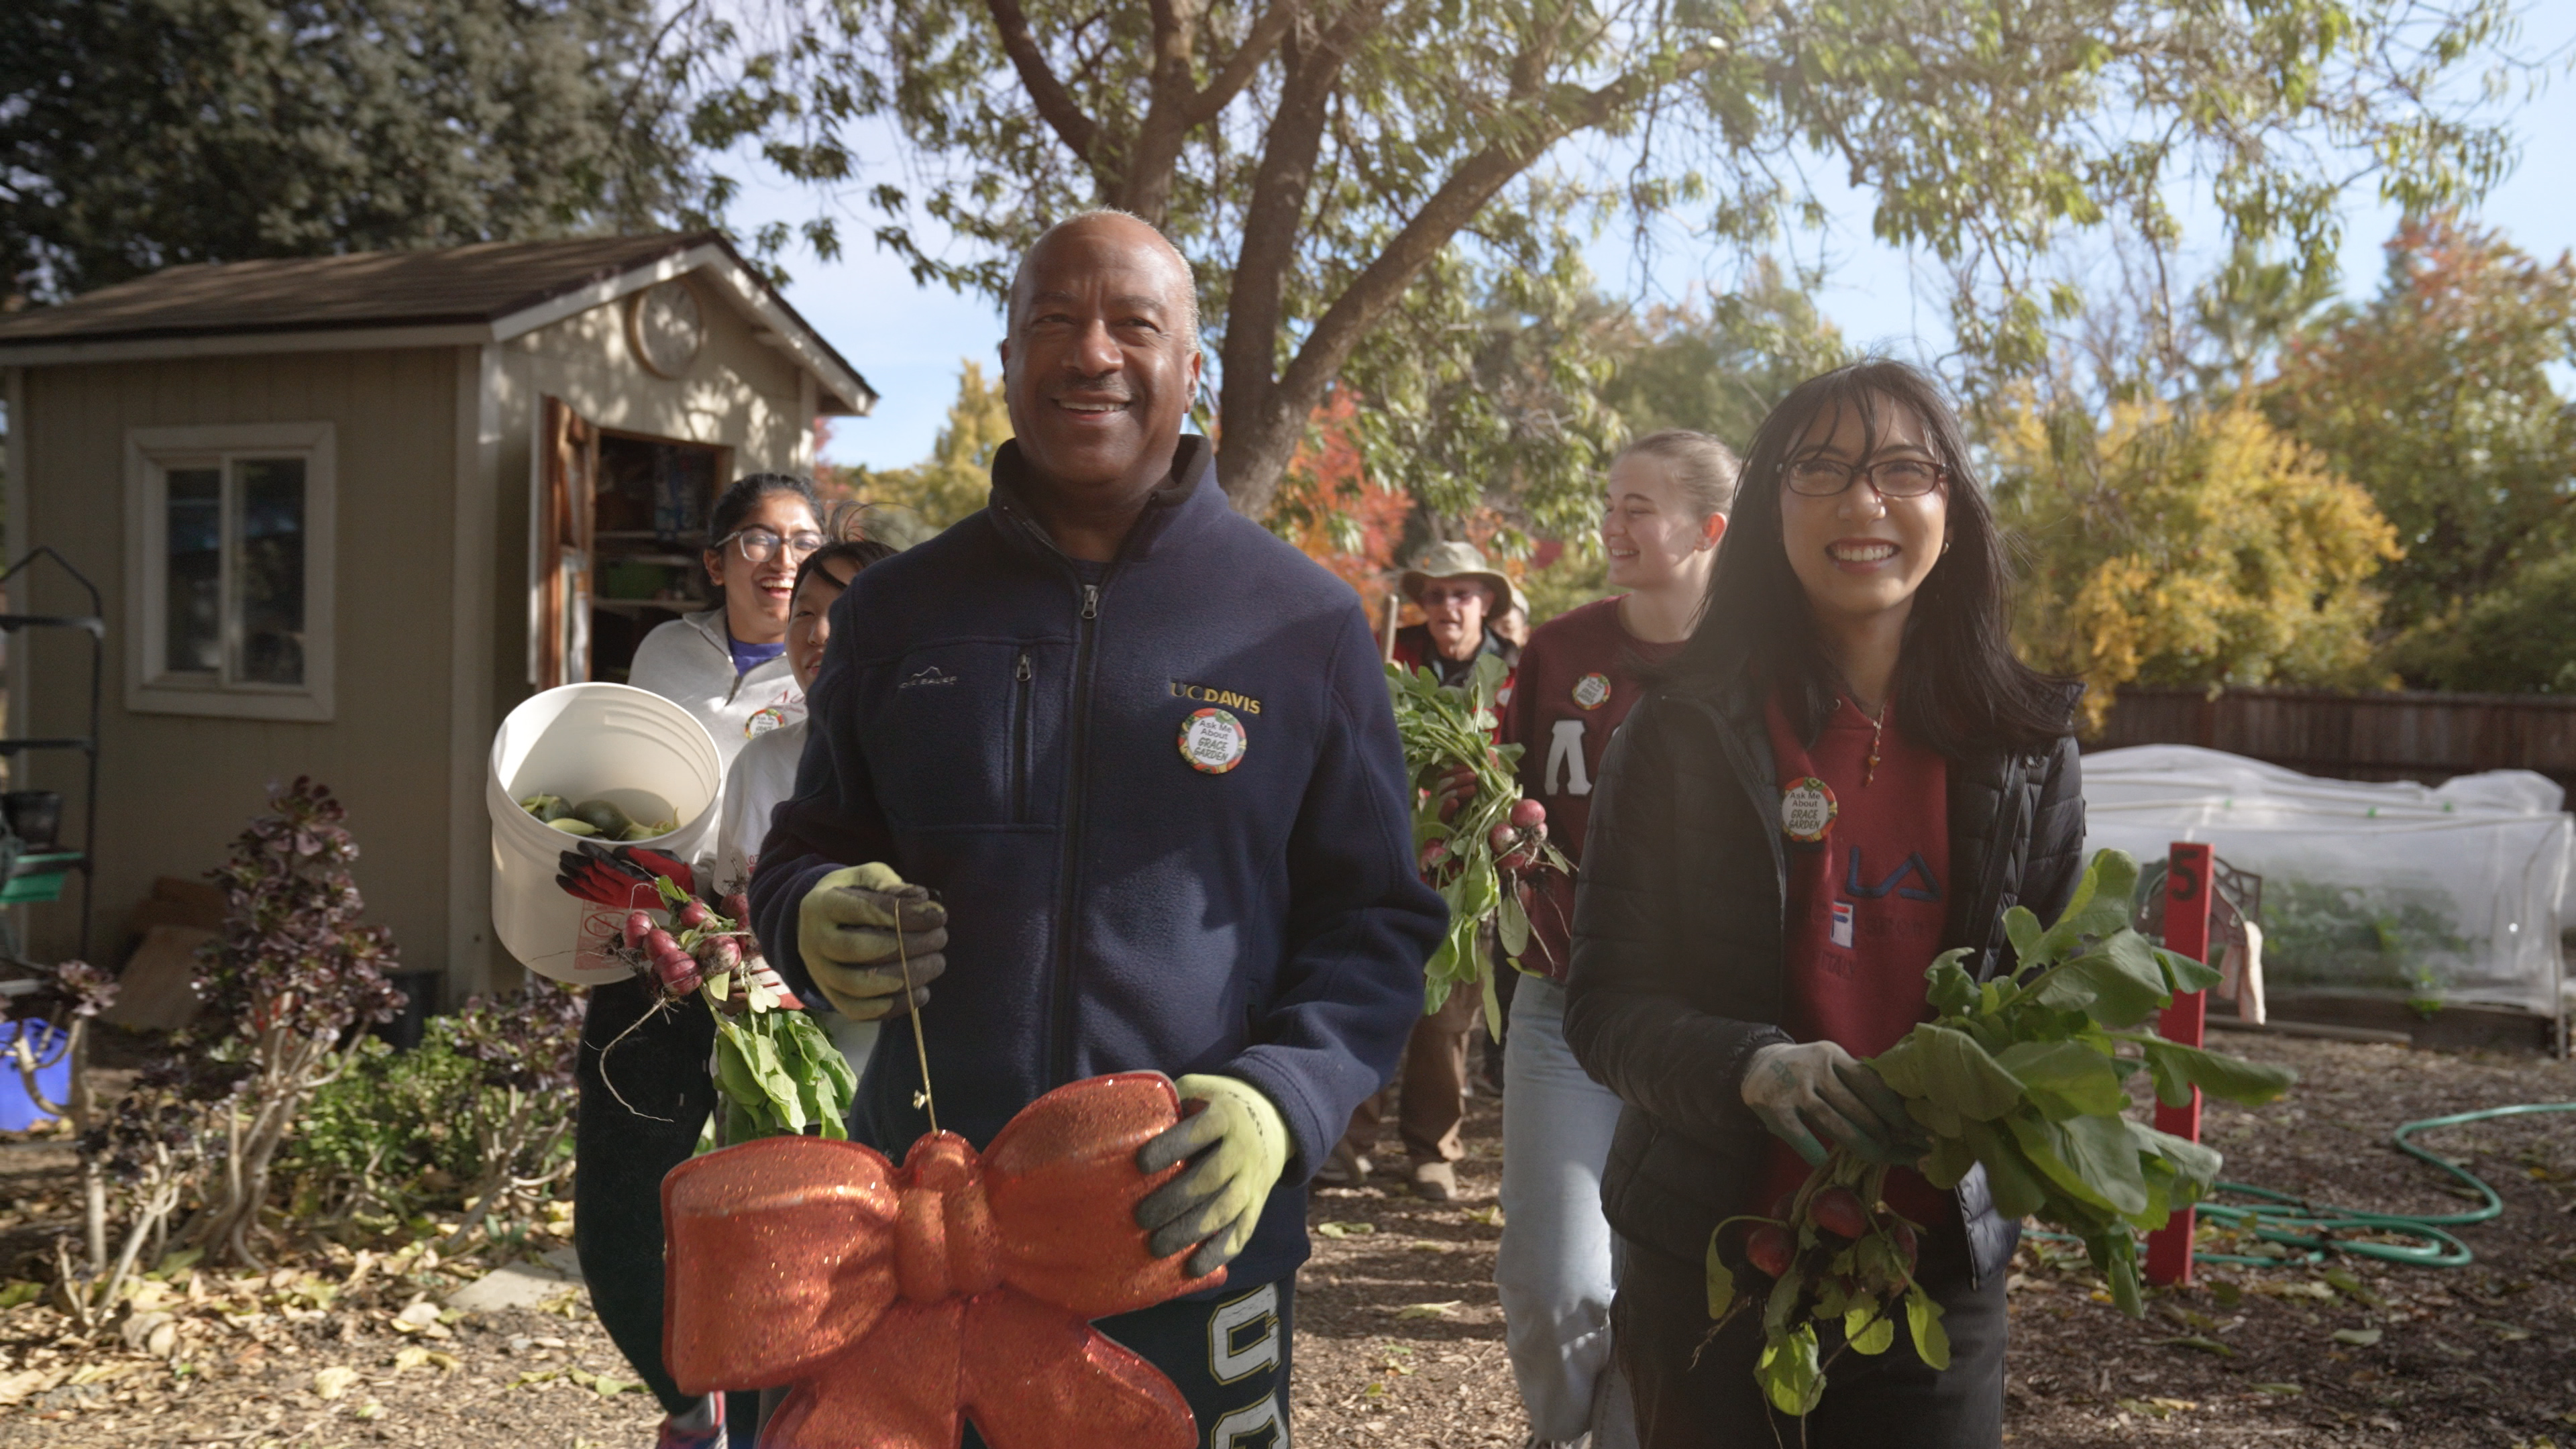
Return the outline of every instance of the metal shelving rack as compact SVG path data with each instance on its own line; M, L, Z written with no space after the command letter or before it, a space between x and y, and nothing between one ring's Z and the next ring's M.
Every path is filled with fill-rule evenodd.
M102 702L105 630L102 597L94 584L51 546L38 546L0 573L0 592L40 558L50 558L88 597L90 609L86 615L49 615L0 612L0 632L13 636L26 629L64 629L87 633L92 648L87 734L75 737L0 737L0 753L13 757L36 750L78 750L87 770L83 790L82 841L79 849L25 854L17 858L5 883L0 883L0 906L59 901L68 874L76 870L81 877L78 959L89 961L96 848L99 743ZM14 713L23 709L25 701L12 701Z

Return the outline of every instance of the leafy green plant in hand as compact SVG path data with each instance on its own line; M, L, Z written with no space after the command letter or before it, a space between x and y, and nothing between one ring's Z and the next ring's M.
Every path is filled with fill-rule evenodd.
M1476 944L1482 926L1493 920L1506 956L1517 963L1530 938L1529 916L1511 874L1543 865L1570 871L1568 860L1539 833L1514 819L1521 802L1515 768L1523 747L1493 743L1496 699L1509 671L1499 658L1483 655L1465 686L1443 686L1430 670L1386 665L1390 692L1415 793L1413 840L1422 877L1439 891L1451 910L1448 935L1426 966L1426 1012L1438 1010L1453 989L1481 983L1488 1029L1500 1038L1499 999L1489 980L1490 964Z
M2180 992L2203 990L2218 979L2209 966L2155 946L2129 926L2138 865L2123 852L2095 854L2064 914L2050 927L2017 906L2004 919L2018 970L1979 984L1962 964L1965 950L1946 953L1926 971L1932 1017L1870 1063L1933 1142L1917 1167L1936 1188L1950 1189L1983 1164L1997 1211L2009 1219L2033 1218L2078 1237L2124 1312L2141 1316L2135 1233L2158 1228L2208 1190L2220 1168L2220 1153L2129 1119L2125 1079L2143 1068L2165 1104L2188 1105L2194 1089L2249 1106L2272 1101L2295 1080L2291 1072L2167 1041L2141 1024ZM1838 1145L1779 1217L1731 1218L1713 1233L1706 1263L1710 1314L1721 1323L1757 1301L1737 1284L1746 1271L1773 1279L1760 1301L1765 1343L1755 1371L1773 1405L1803 1415L1819 1402L1833 1356L1887 1349L1900 1310L1920 1356L1937 1369L1948 1363L1939 1306L1912 1276L1916 1231L1881 1202L1886 1171ZM1843 1345L1823 1355L1817 1324L1839 1326Z
M759 958L757 942L744 923L748 906L739 895L726 898L727 914L719 914L662 876L655 883L670 914L668 930L644 911L632 912L608 948L673 1001L694 995L707 1003L715 1023L714 1081L725 1105L724 1141L730 1144L772 1135L799 1135L811 1128L828 1139L846 1138L846 1118L857 1083L849 1064L809 1013L793 1005Z

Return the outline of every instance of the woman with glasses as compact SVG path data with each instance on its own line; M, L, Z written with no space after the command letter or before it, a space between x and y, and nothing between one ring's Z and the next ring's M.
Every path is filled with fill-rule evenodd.
M784 654L795 580L802 561L825 543L813 484L802 476L764 472L743 477L726 490L714 508L703 558L715 606L656 627L638 646L628 682L680 704L707 727L727 767L749 740L803 717L804 701Z
M695 998L668 1010L654 1010L654 992L635 980L593 987L584 1025L576 1151L576 1247L600 1322L665 1409L656 1449L723 1449L750 1444L757 1430L758 1394L683 1396L661 1361L663 1277L659 1181L693 1153L716 1098L706 1073L714 1025ZM706 725L728 770L752 740L803 720L805 700L786 650L798 569L825 544L812 483L801 476L764 472L740 478L717 500L703 556L715 606L660 625L638 646L628 682L678 703ZM702 880L715 874L707 860L699 863Z
M1615 737L1593 799L1574 922L1564 1033L1577 1061L1624 1102L1603 1179L1603 1211L1624 1249L1611 1334L1647 1449L1799 1442L1811 1446L1996 1446L2002 1433L2006 1273L2018 1228L1998 1217L1981 1170L1942 1192L1911 1167L1928 1147L1901 1102L1865 1063L1927 1017L1925 968L1953 947L1980 981L2012 969L2001 919L2016 903L2052 920L2066 904L2079 871L2084 815L2071 719L2078 686L2034 672L2010 650L2005 547L1952 412L1928 379L1906 365L1874 360L1807 380L1771 412L1755 435L1702 620ZM1740 1214L1771 1214L1834 1145L1892 1164L1884 1202L1921 1229L1917 1279L1944 1308L1951 1362L1938 1372L1917 1357L1908 1331L1877 1356L1845 1352L1838 1328L1819 1330L1828 1386L1803 1424L1772 1411L1752 1375L1762 1344L1763 1279L1751 1274L1750 1306L1711 1337L1703 1264L1718 1224ZM1741 1225L1718 1246L1742 1266Z

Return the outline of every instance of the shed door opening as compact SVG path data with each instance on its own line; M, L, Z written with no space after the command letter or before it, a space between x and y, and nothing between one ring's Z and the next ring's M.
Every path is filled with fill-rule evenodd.
M552 567L536 581L536 683L540 688L580 681L626 682L635 652L644 636L663 623L711 605L701 553L709 516L731 465L729 448L597 428L556 398L546 398L541 459L543 473L536 558Z

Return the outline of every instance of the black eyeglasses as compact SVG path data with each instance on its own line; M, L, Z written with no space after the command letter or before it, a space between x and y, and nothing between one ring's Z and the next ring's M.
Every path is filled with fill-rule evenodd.
M1865 478L1883 498L1910 498L1928 494L1947 482L1949 470L1926 459L1896 458L1861 467L1826 457L1810 457L1784 463L1779 472L1791 490L1805 497L1833 497L1850 487L1855 478Z
M784 536L765 528L753 527L736 531L723 541L736 544L745 560L754 563L765 562L777 554L782 545L798 556L809 555L823 546L825 540L818 532L806 531Z

